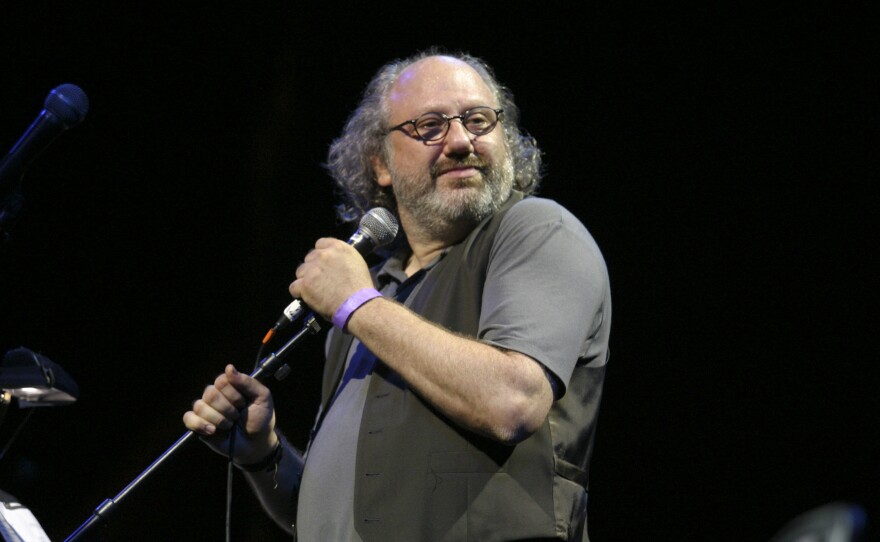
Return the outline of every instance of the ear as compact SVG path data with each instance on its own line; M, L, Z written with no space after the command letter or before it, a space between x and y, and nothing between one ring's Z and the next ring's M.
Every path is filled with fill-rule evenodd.
M390 187L392 184L390 173L382 157L380 156L374 156L371 161L372 161L373 168L377 183L380 187Z

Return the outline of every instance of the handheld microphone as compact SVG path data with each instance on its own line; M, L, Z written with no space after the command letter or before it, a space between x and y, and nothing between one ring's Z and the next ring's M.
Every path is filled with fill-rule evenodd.
M84 91L74 84L62 84L51 91L45 100L43 109L24 134L10 150L0 163L0 200L21 175L30 163L62 132L80 123L84 118L89 108L89 101Z
M360 221L358 230L349 238L348 244L352 246L364 257L377 248L390 244L397 236L399 224L395 216L387 209L380 207L376 207L367 212ZM264 345L273 336L275 332L297 319L308 308L301 300L296 299L286 307L273 328L267 334L263 341Z

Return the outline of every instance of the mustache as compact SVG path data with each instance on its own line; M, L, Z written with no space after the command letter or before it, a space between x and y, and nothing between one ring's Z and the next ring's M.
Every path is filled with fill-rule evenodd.
M487 162L478 157L473 156L459 160L445 160L435 163L430 170L431 176L435 178L441 174L452 169L463 167L473 167L479 169L482 173L488 166Z

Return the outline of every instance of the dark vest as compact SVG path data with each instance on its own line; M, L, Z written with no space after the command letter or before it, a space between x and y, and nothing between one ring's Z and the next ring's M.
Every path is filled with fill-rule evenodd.
M565 396L555 403L540 430L515 446L506 446L456 426L409 389L399 376L379 361L371 379L358 444L354 505L354 526L365 542L492 541L541 539L586 540L587 468L605 367L590 368L578 363ZM490 250L504 214L522 195L516 194L499 213L481 223L464 241L453 247L437 265L428 272L406 302L413 311L453 331L477 337L482 296ZM324 409L338 384L352 336L334 331L330 339L323 394Z

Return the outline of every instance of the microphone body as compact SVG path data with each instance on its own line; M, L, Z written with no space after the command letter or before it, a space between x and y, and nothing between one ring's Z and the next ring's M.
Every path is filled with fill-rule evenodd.
M346 241L352 246L364 257L377 248L390 244L396 237L399 227L398 221L391 212L386 209L379 207L370 210L360 221L358 230ZM274 332L299 318L308 308L300 299L294 299L284 310L267 338Z
M65 130L75 126L83 120L89 108L88 98L80 88L71 84L63 84L52 90L44 101L44 108L23 135L9 151L0 163L0 198L10 191L27 166L59 135Z

